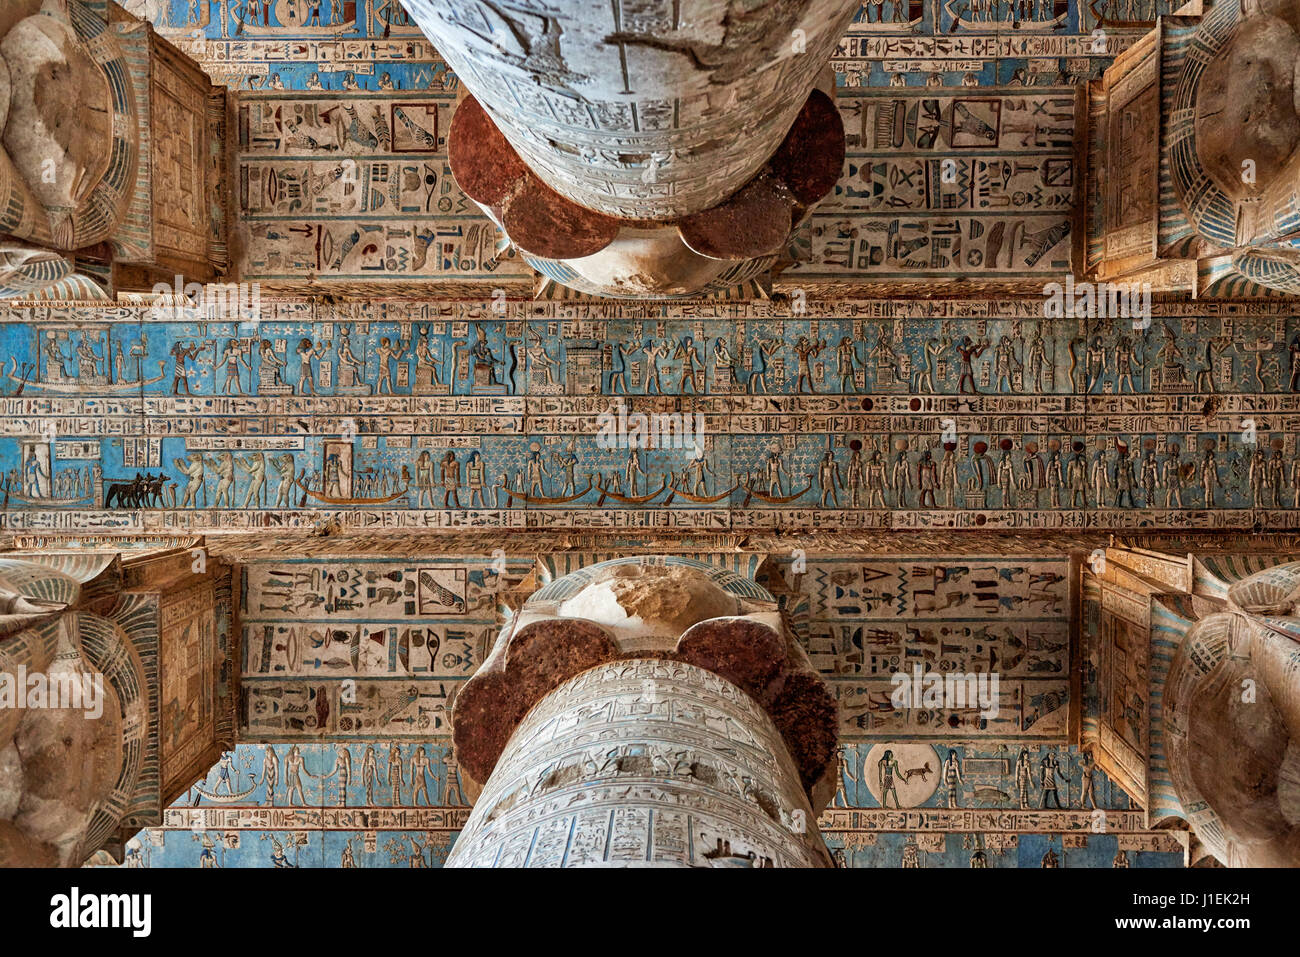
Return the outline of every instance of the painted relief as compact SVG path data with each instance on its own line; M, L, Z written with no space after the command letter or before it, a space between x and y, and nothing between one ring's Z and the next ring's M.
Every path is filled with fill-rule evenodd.
M192 529L382 525L415 528L634 527L716 530L811 526L831 518L845 528L1114 528L1177 520L1184 527L1231 528L1290 525L1300 493L1295 421L1300 384L1300 324L1277 303L1154 304L1150 326L1136 330L1128 320L1035 319L1036 301L814 303L800 317L769 303L640 306L376 302L332 304L273 299L260 304L262 320L214 321L194 310L147 307L16 306L0 311L6 434L0 438L1 523L10 529Z
M146 829L127 841L123 863L125 867L274 868L433 867L441 865L468 811L447 743L374 741L363 743L242 745L222 755L218 763L165 814L161 827Z
M1072 203L1079 189L1074 91L1177 5L1163 0L865 0L831 62L849 148L842 179L791 245L780 293L757 279L709 302L577 302L534 273L452 181L445 139L462 84L396 0L129 0L126 5L233 91L228 225L243 287L217 306L115 303L0 306L0 532L27 535L445 531L616 531L627 538L733 532L807 538L805 564L783 554L768 560L809 656L839 703L838 792L817 823L840 867L1176 867L1186 863L1186 836L1150 828L1178 811L1159 729L1146 720L1182 625L1168 609L1153 610L1149 631L1084 600L1084 625L1103 637L1097 647L1072 646L1076 567L1063 557L816 554L821 529L1099 533L1155 527L1238 531L1296 526L1300 495L1300 317L1279 300L1153 302L1151 319L1044 317L1044 298L860 300L833 291L864 283L1014 281L1032 292L1070 272ZM512 613L513 590L534 573L540 586L603 556L567 551L542 568L529 556L457 548L379 558L261 556L245 565L237 589L240 660L220 694L237 694L236 729L190 687L235 640L223 619L230 586L185 596L161 609L159 697L157 732L164 782L200 773L212 741L240 740L153 826L127 841L125 867L435 867L444 865L471 812L451 746L450 709ZM1138 89L1108 134L1118 161L1105 194L1119 252L1142 250L1140 232L1155 216L1144 114L1157 107ZM892 675L913 671L1000 676L995 708L894 706ZM167 211L172 246L201 249L210 211L192 189ZM162 159L189 155L199 131L179 120L147 145ZM1133 802L1134 784L1102 750L1149 774L1150 807ZM745 577L763 558L738 552L703 557ZM543 854L558 846L554 821L536 831ZM682 858L711 861L709 848L679 848Z
M1010 279L1068 271L1070 205L1073 187L1073 92L1065 87L1053 91L997 96L962 96L892 89L842 91L839 100L850 147L843 177L795 241L794 265L782 275L787 281L883 280L930 275L954 277L974 271ZM414 91L406 93L245 94L238 101L240 207L236 225L245 244L242 279L285 282L319 278L349 282L429 279L504 284L528 279L532 272L513 250L498 249L498 232L454 184L447 158L446 133L456 101L452 94Z
M924 558L808 559L804 573L794 576L787 559L777 566L810 601L808 644L810 656L839 699L841 741L979 740L1029 743L1066 741L1072 704L1070 673L1070 567L1068 561L1020 560L963 556L960 563ZM966 709L894 707L894 674L998 674L993 715L986 716L974 702ZM914 763L919 781L939 781L939 764L923 745Z
M255 562L245 566L241 618L243 632L240 725L241 737L247 740L300 741L327 736L333 740L414 739L449 737L448 710L456 688L476 670L498 629L497 601L507 584L524 576L531 563L488 556L467 560L430 559L411 562L337 561Z
M126 0L127 9L152 21L159 31L195 60L208 63L218 82L246 89L423 89L453 82L431 46L397 0L209 0ZM1030 83L1047 70L1054 77L1062 59L1104 61L1179 5L1160 0L935 0L863 0L834 57L837 70L881 71L881 86L890 74L900 73L919 86L930 75L950 75L955 83L965 72L986 70L1004 82L1014 75ZM1099 42L1094 30L1106 30L1106 42ZM297 41L286 50L283 40Z
M499 252L497 230L455 186L446 157L445 133L455 98L421 92L403 96L357 93L342 100L336 92L292 96L244 96L237 105L239 154L236 169L241 201L238 225L245 248L240 277L248 281L288 281L310 277L369 282L400 279L519 280L531 274L512 252Z
M805 248L796 250L796 263L782 275L784 281L866 278L876 281L934 276L980 275L1008 279L1069 271L1069 219L1074 185L1073 136L1073 92L1069 89L1000 96L951 94L938 90L890 89L841 90L839 100L849 146L845 170L833 192L814 213Z
M835 797L818 822L833 855L842 866L901 866L909 842L927 852L906 860L919 866L970 866L974 851L983 848L989 866L1039 866L1050 845L1064 866L1181 866L1184 851L1175 837L1145 831L1144 816L1087 754L1067 743L1069 685L1052 665L1068 668L1068 568L1064 561L998 556L954 560L934 555L855 559L811 556L799 576L783 556L772 567L788 587L791 616L813 662L851 717L842 728ZM445 698L474 671L533 568L533 559L501 553L404 560L258 560L248 565L240 591L244 649L240 738L273 740L273 744L239 744L167 813L162 826L140 833L128 847L127 865L160 867L299 866L440 866L469 814L461 776L452 759ZM1014 725L1025 717L1017 698L1039 703L1054 692L1062 704L1036 718L1028 729L964 725L965 714L935 715L937 723L963 726L937 733L851 702L880 702L886 668L919 660L929 670L980 670L991 651L1007 674ZM538 570L540 582L553 582L606 556L573 550L552 556ZM754 573L758 556L702 553L693 556L724 568L740 581ZM958 610L956 625L972 632L941 636L939 616ZM897 765L889 794L882 787L881 761ZM355 684L357 705L342 701L348 681Z
M1169 832L1111 835L1087 834L1015 834L978 833L928 835L904 834L858 835L831 849L838 865L846 867L959 868L1054 868L1071 867L1094 868L1182 867L1185 852L1175 836Z
M396 742L378 740L344 744L238 745L164 815L163 826L142 831L127 843L125 867L433 867L442 865L470 812L446 741ZM1063 866L1183 867L1184 849L1176 833L1143 831L1138 813L1108 809L1105 834L1096 832L1093 807L1125 808L1124 794L1099 771L1092 772L1090 798L1084 795L1083 757L1065 749L1031 750L1035 783L1047 753L1059 760L1058 789L1066 802L1066 811L1017 810L1014 759L994 751L958 750L968 785L956 810L947 810L944 788L937 788L924 807L895 812L879 809L870 791L866 748L847 747L842 788L818 824L839 867L906 866L902 851L911 843L931 852L915 858L915 867L1039 867L1050 844L1060 857L1063 839L1072 852ZM971 864L973 851L983 848L986 862ZM1043 846L1030 857L1016 850ZM1031 785L1031 802L1042 788ZM934 754L948 749L923 746Z
M791 249L790 281L877 281L992 275L1007 281L1064 272L1069 264L1069 201L1073 183L1073 84L1098 72L1170 7L1164 0L982 0L868 0L862 4L831 62L850 146L844 176ZM445 132L462 85L396 0L138 0L127 4L223 84L238 92L238 202L232 220L244 254L240 278L291 283L325 279L340 283L455 279L493 286L533 282L534 273L513 250L498 249L496 231L451 182ZM541 108L527 95L522 110ZM1004 86L991 94L975 88Z

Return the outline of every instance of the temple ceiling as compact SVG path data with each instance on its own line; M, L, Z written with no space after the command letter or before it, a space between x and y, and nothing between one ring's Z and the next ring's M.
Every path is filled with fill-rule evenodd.
M1148 658L1127 657L1122 689L1101 663L1171 624L1149 609L1089 645L1079 627L1102 622L1100 586L1084 595L1085 559L1108 545L1228 552L1263 529L1277 558L1294 553L1300 498L1300 324L1293 299L1265 295L1200 301L1158 296L1133 315L1044 314L1045 293L1076 261L1086 148L1075 92L1173 10L1165 1L864 2L830 61L847 150L842 178L768 270L696 300L628 302L586 296L520 255L454 182L447 150L451 115L466 91L396 0L132 0L123 5L229 90L229 112L208 117L229 169L206 222L239 283L149 293L161 273L120 274L132 289L111 302L17 301L0 305L0 530L9 545L192 548L237 566L226 626L237 626L239 659L228 663L238 713L229 752L123 851L128 866L439 866L470 811L450 742L449 705L529 591L567 572L618 554L672 550L757 578L777 595L841 710L836 790L821 826L841 866L1179 866L1193 862L1174 807L1150 801L1168 769L1150 739ZM954 709L895 713L887 675L916 663L930 670L1002 671L998 719L981 721ZM906 779L885 808L875 768L889 749ZM955 791L943 768L955 757L964 776ZM203 135L161 143L182 154Z

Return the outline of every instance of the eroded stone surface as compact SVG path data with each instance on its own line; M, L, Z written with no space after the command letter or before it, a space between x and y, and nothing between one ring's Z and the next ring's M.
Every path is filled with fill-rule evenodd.
M1237 610L1207 615L1190 628L1171 666L1165 694L1166 749L1173 780L1188 819L1208 851L1228 866L1296 866L1300 861L1300 641Z
M64 251L106 241L126 213L126 184L134 185L138 131L134 129L129 77L120 76L117 83L125 85L126 97L115 98L107 75L73 25L66 2L46 0L39 12L16 21L0 40L0 56L5 68L0 84L0 141L5 151L0 163L10 166L10 175L0 174L8 205L3 219L6 232ZM113 41L105 38L97 56L107 60ZM117 164L112 177L107 176L113 163Z
M559 615L591 619L612 630L623 642L647 635L670 637L673 641L688 627L706 619L738 613L740 606L738 601L696 570L682 566L630 565L614 565L579 594L559 605Z
M57 848L61 866L76 866L88 850L82 844L96 809L114 789L123 766L124 744L120 702L110 686L105 685L104 712L99 718L71 709L29 711L13 740L21 760L26 786L12 823L34 840ZM70 670L65 663L62 670L86 673L82 666Z
M1256 198L1286 172L1300 142L1300 89L1295 83L1300 64L1300 36L1292 26L1278 16L1262 15L1247 19L1211 65L1200 84L1195 113L1197 151L1208 172L1223 191L1238 201Z

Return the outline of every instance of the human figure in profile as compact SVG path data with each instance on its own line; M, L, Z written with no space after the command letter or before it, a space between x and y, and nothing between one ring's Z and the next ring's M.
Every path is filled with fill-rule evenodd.
M1057 780L1057 774L1060 769L1059 761L1054 751L1049 750L1045 753L1040 762L1040 784L1042 791L1040 808L1047 808L1049 795L1055 808L1060 809L1064 806L1060 803Z
M894 798L896 808L902 808L896 790L896 779L902 773L897 760L894 757L892 750L887 749L878 763L879 786L881 791L881 805L883 809L888 806L888 798L892 794Z

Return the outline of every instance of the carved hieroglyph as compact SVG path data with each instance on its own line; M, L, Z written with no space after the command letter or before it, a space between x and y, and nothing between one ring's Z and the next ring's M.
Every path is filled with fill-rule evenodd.
M701 668L674 661L634 659L604 664L579 674L548 695L518 726L447 861L449 866L531 867L562 866L829 866L830 862L793 762L777 729L757 703L733 684Z
M616 217L663 220L687 215L718 204L738 189L776 152L858 4L849 0L783 0L757 5L725 0L672 3L665 0L566 0L560 3L519 0L497 3L472 0L404 0L404 5L527 164L548 186L580 205Z

